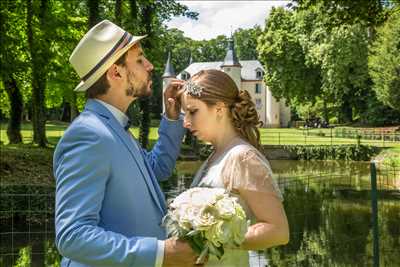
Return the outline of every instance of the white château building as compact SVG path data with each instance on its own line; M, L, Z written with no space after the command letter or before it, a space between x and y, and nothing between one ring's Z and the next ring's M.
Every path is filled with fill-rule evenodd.
M224 61L212 62L193 62L190 60L189 66L176 76L174 69L171 63L171 55L169 52L163 76L163 92L170 79L176 78L184 80L188 80L193 75L202 70L211 69L216 69L221 70L230 75L230 76L235 82L239 89L248 91L254 101L261 120L263 121L265 127L288 127L290 119L290 108L286 106L284 100L278 101L273 97L268 87L263 80L264 70L261 64L258 60L238 60L235 50L233 39L230 39L229 43Z

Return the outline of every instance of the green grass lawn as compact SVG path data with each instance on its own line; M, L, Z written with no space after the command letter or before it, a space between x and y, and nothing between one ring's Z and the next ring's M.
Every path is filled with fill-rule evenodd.
M357 138L347 138L337 137L335 133L340 133L341 130L348 131L355 130L358 128L348 127L339 127L341 128L329 129L312 129L306 130L294 128L260 128L262 144L269 145L326 145L357 144ZM46 125L46 133L49 143L55 145L68 126L68 123L58 122L48 122ZM362 139L361 138L360 143L366 145L371 145L375 146L400 148L400 141L394 141L393 137L389 136L383 140L380 136L378 140ZM21 129L23 137L24 143L32 143L33 132L31 123L23 123ZM0 126L0 140L5 144L9 143L6 132L7 125L3 123ZM158 138L158 127L150 127L150 143L154 143ZM130 128L135 137L138 137L139 133L139 129L137 128Z
M48 140L51 145L55 145L64 133L67 128L69 124L61 122L47 122L46 125L46 135ZM21 133L23 137L23 141L26 145L32 143L33 137L32 123L23 123L21 127ZM7 125L3 123L0 126L0 141L7 145L9 141L6 133ZM156 141L158 138L158 127L150 127L150 133L149 138L151 143ZM139 136L139 128L131 128L130 130L136 138Z

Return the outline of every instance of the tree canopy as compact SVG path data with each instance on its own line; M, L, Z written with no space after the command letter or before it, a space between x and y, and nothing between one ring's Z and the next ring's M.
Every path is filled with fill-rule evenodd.
M395 48L399 39L398 35L399 23L392 17L393 5L386 6L378 1L360 3L356 10L350 2L344 1L296 1L297 5L292 8L274 8L266 20L265 29L258 39L258 46L259 58L266 70L264 79L275 97L284 98L302 114L306 106L319 105L322 109L318 115L327 120L336 113L336 119L343 122L351 122L356 120L366 123L388 123L399 122L399 119L393 119L393 101L397 101L395 96L384 101L384 95L399 88L396 73L398 66L399 50ZM376 108L378 101L382 102L388 112L384 112L386 120L381 119L382 114L371 116L372 105ZM377 57L370 56L371 44L375 37L375 31L383 22L384 26L378 32L378 38L372 48L372 54ZM373 18L364 14L365 10L373 14ZM376 66L377 71L373 72L372 66ZM384 38L382 31L388 32Z
M372 78L373 83L372 87L376 94L379 101L395 109L400 110L400 9L394 13L383 26L378 29L376 41L372 44L371 51L371 55L369 59L369 72Z

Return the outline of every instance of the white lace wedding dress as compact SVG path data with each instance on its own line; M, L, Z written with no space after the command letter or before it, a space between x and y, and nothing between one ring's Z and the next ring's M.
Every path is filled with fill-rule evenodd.
M225 152L209 164L209 158L205 161L196 174L191 187L203 187L225 188L238 198L252 224L257 221L251 211L242 198L238 194L238 189L245 189L253 191L259 191L270 194L282 200L282 196L276 183L272 178L272 172L268 161L258 150L242 139L235 138ZM264 255L264 251L250 251L235 249L226 249L223 257L219 261L215 256L210 256L209 260L205 266L243 267L248 266L252 267L267 266L267 260Z

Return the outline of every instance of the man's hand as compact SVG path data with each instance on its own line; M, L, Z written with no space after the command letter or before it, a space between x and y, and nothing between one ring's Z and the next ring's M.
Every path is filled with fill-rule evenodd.
M169 119L176 120L179 118L180 110L181 112L181 104L180 97L183 92L182 87L185 81L176 79L172 79L168 85L164 93L164 102L166 115Z
M163 267L179 267L194 266L198 255L195 253L187 242L181 241L175 238L170 238L165 241Z

